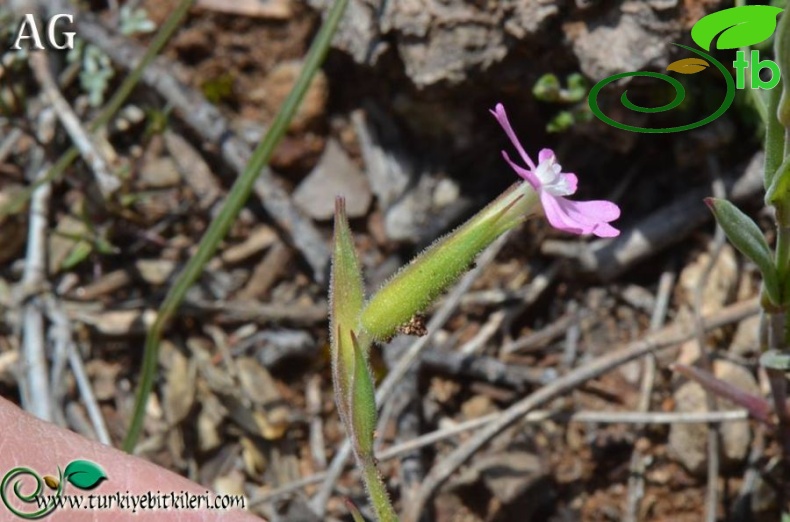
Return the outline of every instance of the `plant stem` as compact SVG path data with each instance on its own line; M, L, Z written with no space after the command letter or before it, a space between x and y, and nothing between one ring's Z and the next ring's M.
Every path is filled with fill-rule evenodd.
M369 498L374 509L379 522L397 522L398 518L390 502L389 496L382 478L372 456L368 457L359 457L357 461L361 464L363 475Z

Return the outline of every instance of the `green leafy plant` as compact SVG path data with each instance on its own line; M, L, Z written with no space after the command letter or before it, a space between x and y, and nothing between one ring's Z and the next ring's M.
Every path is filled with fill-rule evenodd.
M589 88L585 79L580 73L572 73L566 77L566 87L563 87L558 77L551 72L543 75L538 79L533 87L532 92L536 99L549 103L568 105L571 108L558 111L555 115L546 125L546 130L551 133L563 132L576 124L591 121L593 116L587 103L582 103L586 98Z

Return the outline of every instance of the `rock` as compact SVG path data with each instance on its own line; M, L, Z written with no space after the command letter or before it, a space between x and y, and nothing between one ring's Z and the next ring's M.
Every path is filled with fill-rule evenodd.
M347 215L351 218L360 217L366 214L372 200L372 196L367 179L358 167L354 164L335 140L330 140L319 162L310 174L300 183L294 194L294 201L298 207L311 217L318 220L328 220L334 215L335 196L345 196Z
M667 60L666 44L661 36L643 27L634 15L622 14L616 23L596 24L569 24L566 28L566 33L573 42L573 49L578 58L581 71L596 82L614 74L642 70L652 63Z
M509 504L525 493L527 489L537 484L544 477L545 469L540 460L536 455L522 451L511 451L506 453L488 454L474 461L474 466L478 468L487 487L495 496L505 504Z
M692 473L700 475L705 473L707 462L707 426L703 424L675 424L670 427L669 442L669 454ZM751 436L748 420L721 423L721 428L724 462L733 464L744 461L748 453ZM755 379L749 371L731 362L722 360L714 362L714 373L716 377L750 393L759 394L759 388ZM677 412L707 412L706 392L700 385L694 382L686 382L673 393ZM729 401L717 397L719 408L724 409L732 409L737 407Z
M386 211L407 189L412 179L414 171L408 156L402 145L403 139L395 122L381 108L369 102L364 110L353 111L351 118L365 165L365 169L372 191L376 195L379 207Z
M161 285L165 284L173 273L177 264L173 261L162 259L140 259L135 262L135 268L146 283L153 285Z
M418 244L432 240L445 231L459 216L468 206L468 200L460 198L460 190L454 181L446 178L440 179L426 173L421 176L417 185L410 190L388 210L385 216L385 229L388 237L393 240L400 241L407 241Z
M742 357L751 357L760 352L759 331L760 317L756 315L743 320L739 323L730 345L729 350L732 354Z
M271 70L264 80L261 92L253 93L253 98L260 98L271 114L276 114L291 91L301 71L303 64L301 60L293 60L278 64ZM314 124L324 115L328 96L328 82L325 74L319 69L312 79L307 92L289 126L288 130L292 132L300 132Z
M350 54L358 64L375 65L384 52L393 43L409 77L419 88L441 82L456 83L464 81L471 72L483 70L501 61L516 42L536 34L547 20L559 12L557 0L535 0L528 2L517 0L501 0L497 2L470 2L463 0L351 0L339 29L333 41L334 46ZM312 7L325 10L333 3L329 0L308 0Z
M737 288L739 273L738 265L733 248L726 244L717 257L702 293L702 299L701 312L703 316L711 314L721 309L735 293ZM696 260L685 267L679 278L679 284L684 294L686 303L693 304L697 285L700 279L708 268L711 256L707 253L701 253Z
M179 184L181 180L177 165L174 159L170 157L160 157L146 160L140 170L140 177L136 187L142 190L151 189L159 189L173 187Z

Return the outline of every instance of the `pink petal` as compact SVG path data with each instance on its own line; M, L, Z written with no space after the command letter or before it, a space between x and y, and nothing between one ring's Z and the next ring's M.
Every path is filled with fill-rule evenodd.
M568 200L562 197L555 197L541 190L541 201L547 218L551 225L560 230L577 234L593 234L599 237L616 237L621 232L607 223L618 218L621 210L613 203L606 201L592 201L580 202Z
M620 230L613 227L607 223L600 223L593 229L592 233L598 237L607 238L616 237L620 235Z
M533 170L537 167L535 165L531 159L526 153L515 134L509 122L503 106L500 102L495 106L495 110L490 110L491 114L495 117L519 153L523 161Z
M517 173L521 177L527 181L536 190L540 189L541 184L540 182L533 172L522 167L513 162L505 151L502 151L503 156L508 163Z
M603 222L610 222L620 217L620 208L615 204L605 200L581 201L574 201L563 199L560 204L568 215L579 220L590 223Z
M539 163L553 159L557 160L556 159L554 152L550 149L544 148L539 151L539 153L538 157Z
M578 179L576 175L572 173L562 173L562 177L563 176L572 194L576 192L578 183Z
M556 197L541 189L540 194L540 198L544 213L550 224L556 229L575 234L586 234L592 232L592 227L577 223L570 218L560 205L561 197Z

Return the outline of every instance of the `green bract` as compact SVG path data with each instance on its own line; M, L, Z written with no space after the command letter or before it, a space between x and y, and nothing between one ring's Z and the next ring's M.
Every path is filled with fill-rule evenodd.
M334 385L339 412L343 421L347 423L349 419L350 392L355 371L356 357L353 329L357 327L364 300L363 281L345 211L345 204L343 198L336 198L334 233L334 245L330 283L330 343Z

